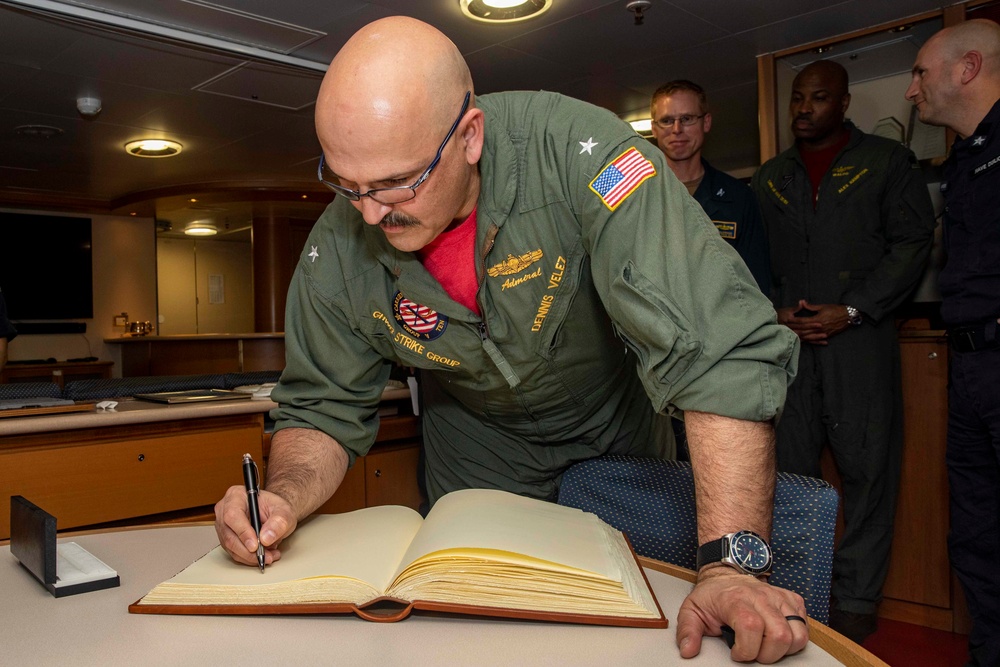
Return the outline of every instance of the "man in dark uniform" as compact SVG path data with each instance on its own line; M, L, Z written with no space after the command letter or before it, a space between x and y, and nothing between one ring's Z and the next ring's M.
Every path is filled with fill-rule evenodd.
M726 241L735 248L750 270L763 293L769 296L771 283L768 247L758 205L752 191L743 183L711 166L702 156L705 135L711 130L712 117L707 108L707 98L701 86L688 80L675 80L662 85L654 94L651 100L652 131L657 144L666 156L669 167L705 211Z
M932 244L934 221L929 195L912 152L897 142L865 134L844 119L850 101L847 73L841 65L819 60L805 67L794 80L789 111L796 145L763 165L753 180L769 237L778 321L790 327L802 340L799 376L789 390L785 413L777 429L778 470L819 477L822 446L828 442L842 478L845 530L835 555L830 626L859 643L876 629L876 610L888 568L902 451L902 407L898 342L892 313L918 283Z
M941 188L946 202L943 225L946 262L940 276L943 319L947 326L952 350L950 374L947 461L949 475L951 515L949 546L951 562L963 587L972 618L972 629L969 636L970 665L1000 666L1000 331L1000 129L1000 26L989 20L974 20L937 32L919 51L906 97L916 106L922 122L949 127L959 135L945 164Z

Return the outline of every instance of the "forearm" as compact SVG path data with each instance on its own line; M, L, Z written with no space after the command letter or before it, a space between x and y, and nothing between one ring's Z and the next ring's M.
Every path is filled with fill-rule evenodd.
M282 497L294 510L298 519L306 517L321 505L339 488L348 468L348 457L342 446L333 438L320 431L302 428L287 428L279 431L273 436L267 468L265 490Z
M702 544L737 530L752 530L769 540L772 520L776 469L774 430L771 423L744 421L707 413L687 411L685 415L685 427L688 438L696 491L698 534L698 543Z

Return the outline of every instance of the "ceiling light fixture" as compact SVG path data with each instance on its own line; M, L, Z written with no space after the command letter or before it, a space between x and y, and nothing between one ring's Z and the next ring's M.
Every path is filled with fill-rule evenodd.
M652 120L649 118L630 121L629 124L635 132L642 136L647 137L652 136Z
M19 126L14 128L15 133L22 136L37 138L48 139L63 134L65 131L60 128L52 126L33 124Z
M460 6L464 15L473 20L490 23L510 23L524 20L538 16L551 8L552 0L459 0Z
M134 156L148 158L156 158L171 157L177 155L182 152L183 148L181 144L175 141L162 139L144 139L128 142L125 146L126 152Z
M211 236L217 234L218 230L214 225L207 221L196 221L188 224L184 229L184 234L194 236Z

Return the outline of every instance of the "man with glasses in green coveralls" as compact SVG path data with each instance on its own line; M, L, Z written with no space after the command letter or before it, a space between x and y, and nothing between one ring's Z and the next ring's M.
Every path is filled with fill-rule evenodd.
M321 88L315 110L323 153L320 178L339 195L323 214L306 243L289 292L286 316L286 370L271 397L279 403L261 510L266 563L281 557L280 541L336 491L348 467L376 438L378 400L394 363L421 368L427 489L432 502L450 490L493 487L552 501L563 469L576 462L609 453L650 454L656 414L684 410L697 488L699 541L709 544L741 529L769 535L775 478L772 425L795 369L797 339L777 319L746 267L667 168L661 153L606 110L554 94L525 92L475 96L469 69L456 46L435 28L413 19L392 16L360 29L334 58ZM717 562L705 566L678 616L677 639L682 657L698 654L704 635L720 635L723 623L735 628L734 659L772 662L803 649L809 638L802 598ZM245 488L233 486L215 508L220 542L239 563L256 564L257 540L248 520Z

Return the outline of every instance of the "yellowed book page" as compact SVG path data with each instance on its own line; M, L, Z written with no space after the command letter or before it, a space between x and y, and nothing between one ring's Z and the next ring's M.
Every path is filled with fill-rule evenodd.
M487 557L517 564L526 563L525 559L498 553L511 552L532 559L554 563L553 568L563 571L581 570L596 573L613 581L622 581L620 566L609 552L604 524L595 516L578 510L501 491L482 489L467 489L447 494L436 503L402 559L397 575L409 564L428 554L445 550L466 550L449 556Z
M167 583L180 584L222 586L259 586L324 576L333 576L357 579L382 592L387 588L408 546L422 523L420 515L412 509L400 506L379 506L343 514L317 515L300 524L296 531L280 545L281 558L260 573L259 569L235 563L220 546L174 577Z

